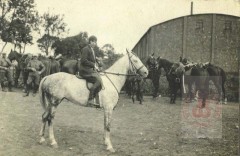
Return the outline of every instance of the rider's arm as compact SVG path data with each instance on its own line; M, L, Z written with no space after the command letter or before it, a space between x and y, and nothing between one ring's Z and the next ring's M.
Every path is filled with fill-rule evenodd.
M95 63L88 60L89 56L89 55L91 51L90 51L87 49L83 49L82 55L81 58L81 64L87 66L91 68L94 68L95 67Z

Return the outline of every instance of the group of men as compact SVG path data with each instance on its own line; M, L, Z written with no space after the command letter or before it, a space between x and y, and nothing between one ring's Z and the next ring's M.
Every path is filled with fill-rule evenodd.
M98 68L98 63L94 49L97 45L97 38L94 36L90 36L89 39L89 44L85 47L82 49L80 62L79 75L84 78L88 82L93 83L92 87L88 90L90 90L89 98L88 101L87 106L92 107L99 107L99 104L95 103L94 100L95 97L102 88L102 81L100 75L98 74L99 66ZM45 67L43 63L37 59L37 55L34 54L29 56L30 60L27 65L26 70L30 71L29 72L29 73L26 86L26 93L23 95L24 97L29 96L29 92L31 87L33 87L33 96L35 96L39 86L41 75L45 70ZM1 86L3 91L5 91L6 86L6 82L8 82L8 85L9 91L12 91L13 81L12 75L10 71L10 70L13 65L10 60L6 57L6 53L3 53L1 58L0 59L0 80Z

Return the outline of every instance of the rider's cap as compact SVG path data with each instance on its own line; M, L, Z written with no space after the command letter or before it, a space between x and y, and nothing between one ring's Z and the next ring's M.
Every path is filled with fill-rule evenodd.
M89 42L92 41L97 41L97 37L92 35L92 36L89 37Z

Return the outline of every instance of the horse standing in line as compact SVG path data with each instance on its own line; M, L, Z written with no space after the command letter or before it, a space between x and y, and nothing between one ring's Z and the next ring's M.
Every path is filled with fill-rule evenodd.
M177 93L177 92L179 89L181 90L183 86L183 81L182 77L184 72L183 68L178 68L182 66L178 63L174 63L169 61L169 60L158 57L157 59L158 65L158 67L159 71L162 67L163 68L166 74L166 77L169 84L170 98L170 103L173 104L174 104L176 99Z
M40 143L45 142L44 134L46 122L48 122L49 128L49 136L51 143L52 147L57 147L57 143L54 136L53 127L53 119L55 115L56 109L63 99L65 99L81 106L86 106L88 100L89 92L87 88L85 79L79 79L74 75L66 73L61 72L44 77L41 81L39 89L40 101L44 110L42 117L42 127L40 133ZM110 127L112 116L113 110L116 106L119 98L119 93L126 80L126 76L129 70L133 71L132 72L136 71L136 73L144 77L147 77L148 73L147 69L136 55L129 53L125 55L116 62L101 75L103 85L106 89L99 91L99 100L101 105L104 110L104 138L106 146L108 151L114 152L110 138Z
M134 104L135 102L135 95L138 102L139 100L139 104L142 104L143 100L143 90L144 86L143 85L144 81L143 78L138 75L136 76L129 76L126 81L125 84L125 88L127 91L127 95L128 93L129 97L130 95L133 102Z
M228 102L227 101L225 93L226 93L225 90L226 74L224 70L220 67L212 64L210 63L205 63L204 65L205 67L203 68L206 68L209 75L209 81L211 80L214 84L217 89L219 97L218 96L218 101L224 100L224 103ZM193 64L189 66L187 62L188 62L186 58L184 58L184 59L180 57L180 62L181 62L187 65L186 66L185 69L188 70L190 70L195 64ZM190 98L194 97L192 96L194 95L190 95Z
M59 72L60 72L60 65L58 61L57 61L52 57L46 58L48 57L43 56L39 56L38 59L40 61L44 64L45 68L45 70L42 74L42 77L49 76L47 75L53 74Z
M153 94L153 98L154 98L158 97L159 93L158 94L159 90L159 81L161 73L161 70L158 70L158 63L155 57L154 58L154 53L149 57L148 58L146 62L147 68L148 66L149 74L146 79L151 79L153 84L154 89Z
M196 64L196 65L192 67L191 74L191 78L186 81L188 84L188 86L192 87L192 84L195 83L196 88L196 92L199 91L202 98L202 105L197 107L204 108L206 104L206 100L208 96L209 90L209 74L205 65L204 67L204 64Z
M227 102L225 89L226 75L225 71L221 68L215 65L211 64L210 63L207 67L207 71L208 71L210 77L209 80L211 80L214 84L217 89L218 93L219 96L218 101L224 100L225 105Z

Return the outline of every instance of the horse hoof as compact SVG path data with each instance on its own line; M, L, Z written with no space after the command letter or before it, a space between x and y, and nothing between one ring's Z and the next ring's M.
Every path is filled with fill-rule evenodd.
M57 149L58 148L58 144L56 142L55 144L51 144L51 147L55 149Z
M45 141L44 137L43 139L42 137L39 142L39 144L43 144Z
M117 152L112 148L108 148L110 149L106 149L112 153L113 153Z

